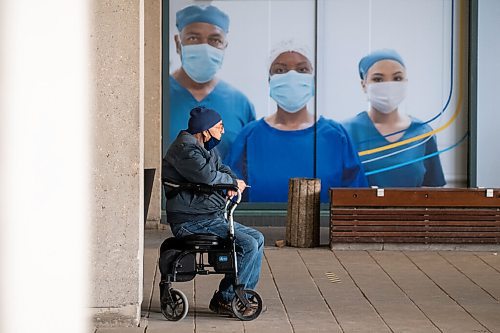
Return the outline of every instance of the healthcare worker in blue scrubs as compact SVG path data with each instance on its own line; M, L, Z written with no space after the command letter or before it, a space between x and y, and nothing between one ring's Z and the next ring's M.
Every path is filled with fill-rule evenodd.
M223 118L225 129L225 135L217 149L221 157L225 156L231 144L244 125L255 119L254 106L243 93L215 76L222 65L225 51L228 45L227 36L229 29L229 16L213 5L205 6L192 5L182 9L176 13L176 23L179 33L174 36L177 53L180 55L182 66L173 72L169 79L170 97L169 102L170 109L163 114L164 128L168 128L168 137L164 131L163 140L164 152L188 122L190 110L198 106L217 110Z
M228 161L230 168L250 186L247 190L247 200L251 202L286 202L288 198L288 182L291 177L315 177L321 179L321 202L329 202L328 191L330 187L365 187L367 183L357 154L345 129L337 122L320 117L316 122L306 105L314 95L314 76L309 49L292 41L284 41L274 48L270 58L269 79L270 95L277 104L276 113L246 125L233 144Z
M353 140L357 150L361 152L412 138L432 131L431 127L418 119L401 113L398 109L399 104L403 101L406 95L408 81L406 68L402 58L397 52L391 49L381 49L373 52L362 58L359 63L359 73L361 80L361 86L371 104L368 112L364 111L343 123ZM446 184L437 150L436 137L432 135L397 147L361 156L370 186L389 187L419 187L423 186L438 187Z

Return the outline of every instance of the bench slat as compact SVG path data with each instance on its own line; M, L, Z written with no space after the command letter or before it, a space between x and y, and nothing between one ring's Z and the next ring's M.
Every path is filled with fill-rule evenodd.
M470 215L466 216L450 215L415 215L413 214L409 215L405 214L397 215L386 215L385 212L380 212L379 215L341 214L336 214L334 211L331 217L332 220L353 220L376 221L397 221L401 220L428 221L500 221L500 216L476 216Z
M421 237L395 237L391 238L373 237L332 237L331 240L332 243L409 243L444 244L442 243L451 244L499 244L499 238L443 238Z
M399 225L389 226L386 225L382 226L374 226L361 225L353 227L349 226L333 226L332 229L333 233L340 232L357 232L368 231L372 232L385 231L404 231L419 232L443 232L447 231L452 232L500 232L500 227L494 226L479 226L474 227L468 226L457 226L453 227L447 226L403 226Z
M441 215L452 216L457 215L461 216L465 215L480 216L500 216L500 208L490 208L486 209L476 208L473 209L469 208L434 208L420 207L416 209L415 208L393 207L380 207L376 208L356 207L351 207L349 208L333 206L331 212L336 214L343 215L359 214L362 215L378 215L382 212L386 215L398 215L402 214L413 215L411 214L418 215L426 214L433 215Z
M365 225L372 226L370 225L379 226L423 226L469 226L500 227L500 221L439 221L405 220L375 220L377 221L369 220L352 220L332 220L331 226L352 226Z
M500 232L440 232L436 231L431 233L416 231L407 232L403 231L397 231L393 232L384 230L379 232L360 232L356 231L342 232L334 232L333 234L336 236L345 236L368 237L375 235L381 237L442 237L495 237L493 238L500 237Z
M330 191L332 205L353 207L366 206L371 207L375 206L414 207L422 206L429 207L492 207L496 208L500 207L500 192L497 188L493 192L493 197L487 198L485 189L477 189L427 188L403 189L388 189L384 191L384 196L377 197L377 189L361 189L333 188Z

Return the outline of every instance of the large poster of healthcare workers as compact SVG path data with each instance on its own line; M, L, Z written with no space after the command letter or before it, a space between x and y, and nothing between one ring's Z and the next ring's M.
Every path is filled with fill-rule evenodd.
M464 107L466 99L466 38L463 29L465 1L443 0L385 1L357 0L169 1L169 26L163 28L169 39L168 104L163 111L163 135L164 151L180 131L187 128L190 110L197 106L211 108L221 115L224 131L221 142L215 147L226 165L249 185L244 197L247 202L287 202L288 180L294 177L321 178L321 202L328 202L328 190L332 187L461 187L467 185L467 115Z

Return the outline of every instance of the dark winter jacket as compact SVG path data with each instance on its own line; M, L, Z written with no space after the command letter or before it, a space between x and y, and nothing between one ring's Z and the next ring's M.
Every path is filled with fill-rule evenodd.
M163 160L162 171L162 178L167 180L172 183L177 184L193 183L210 185L219 184L230 184L237 185L236 176L229 167L221 163L221 159L215 149L208 151L198 142L194 136L185 131L181 131L169 148ZM173 187L166 186L167 204L166 202L167 218L168 223L181 223L189 221L194 221L219 216L223 216L226 200L225 195L222 191L217 191L210 193L198 193L188 190L182 190L177 193L173 197L169 198L170 191L175 191Z

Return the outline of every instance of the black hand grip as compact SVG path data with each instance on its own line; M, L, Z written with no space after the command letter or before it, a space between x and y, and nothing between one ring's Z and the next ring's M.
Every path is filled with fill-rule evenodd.
M213 185L214 189L219 190L229 190L238 191L238 186L233 184L215 184Z
M172 188L182 190L189 190L204 193L211 193L218 190L229 190L238 191L238 186L231 184L215 184L211 185L199 183L186 183L178 184L170 181L166 179L162 179L163 185L165 186L169 186Z

